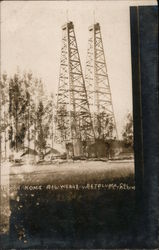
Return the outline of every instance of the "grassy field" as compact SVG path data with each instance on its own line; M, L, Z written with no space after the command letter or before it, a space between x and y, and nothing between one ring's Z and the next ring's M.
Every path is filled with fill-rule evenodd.
M55 165L44 165L26 166L10 167L10 185L18 184L20 185L27 184L31 185L42 184L49 184L47 183L54 184L84 184L89 182L92 183L99 183L124 182L129 183L133 186L134 176L134 163L130 161L107 162L97 161L83 161L68 162L64 162L53 164Z
M11 211L10 222L10 247L15 248L55 248L97 248L126 247L134 242L135 236L133 222L135 220L134 187L134 166L133 162L102 162L79 161L52 165L43 165L15 167L10 167L10 207ZM82 188L76 189L68 185L78 185ZM84 189L88 184L93 185L93 188ZM100 188L94 184L104 184L103 188ZM66 185L67 188L61 189L59 185ZM46 188L48 185L53 186L50 189Z

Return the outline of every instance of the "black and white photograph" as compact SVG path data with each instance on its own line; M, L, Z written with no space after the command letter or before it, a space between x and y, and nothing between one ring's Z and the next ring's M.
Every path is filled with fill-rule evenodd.
M115 1L1 1L1 57L0 96L0 158L1 180L1 211L0 230L2 249L74 249L131 248L140 246L142 235L137 229L135 179L133 96L131 42L130 6L157 6L157 1L153 0L133 1L133 0Z

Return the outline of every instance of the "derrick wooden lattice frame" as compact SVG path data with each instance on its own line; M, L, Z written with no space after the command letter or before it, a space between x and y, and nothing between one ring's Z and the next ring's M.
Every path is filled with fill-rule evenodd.
M81 141L94 141L94 135L93 126L91 118L85 85L79 54L74 30L74 26L72 22L67 22L62 28L62 47L61 52L60 73L58 91L57 100L56 123L56 141L63 142L71 142L75 139L79 139Z
M118 135L117 130L114 113L113 107L110 87L105 58L103 45L100 27L99 22L89 27L89 34L88 47L86 64L85 79L89 104L92 117L94 130L96 138L101 139L114 139L114 138L118 139Z

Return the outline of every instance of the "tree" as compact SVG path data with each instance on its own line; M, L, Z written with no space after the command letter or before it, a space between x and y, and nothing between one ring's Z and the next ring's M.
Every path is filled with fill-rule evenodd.
M4 142L3 145L2 150L0 151L4 151L4 158L6 161L7 157L7 141L8 143L7 132L9 123L8 122L8 81L7 74L5 73L3 73L1 77L0 84L1 85L0 87L1 97L0 95L1 103L1 130L1 143Z
M7 74L3 74L0 80L0 157L1 157L2 149L5 153L5 159L6 157L6 143L8 142L13 153L14 151L25 150L25 147L29 148L34 146L34 150L38 150L40 154L44 154L50 139L53 147L54 104L53 101L53 96L48 97L44 91L44 86L42 80L34 77L31 71L21 74L19 71L10 77L7 77ZM1 149L1 147L3 144L5 148Z
M37 95L36 97L37 87L39 82L38 81L36 82L33 76L32 72L31 71L29 72L24 74L23 79L24 77L24 84L26 103L26 110L25 119L27 135L26 136L26 144L29 149L30 147L31 141L33 141L35 136L35 117L36 107ZM37 83L36 85L35 82Z
M19 71L18 73L14 74L14 76L10 78L9 83L9 105L10 127L9 134L10 144L11 148L17 151L20 149L24 148L26 145L29 149L30 147L30 143L34 138L35 128L35 124L36 114L35 116L37 105L36 106L37 100L37 94L39 98L39 91L40 93L42 87L42 83L38 80L33 78L33 76L32 72L25 73L20 75ZM40 92L39 90L40 87Z
M127 146L133 146L133 121L132 114L130 113L128 113L126 119L126 125L125 123L124 128L122 134L123 140Z
M45 119L49 125L48 136L48 138L50 142L48 142L52 149L53 148L54 140L54 108L55 110L54 97L52 93L51 92L50 96L47 97L47 100L45 100Z
M10 144L11 148L17 151L20 149L23 144L26 132L25 117L26 109L28 101L23 86L23 78L18 74L20 73L16 73L13 77L10 78L9 83L9 107L10 127L9 134Z
M96 114L96 118L97 122L95 126L95 131L97 131L97 138L100 139L107 141L108 140L113 139L113 133L114 127L113 118L109 116L109 115L104 112L100 112L102 113Z
M46 152L47 140L48 136L49 124L45 116L45 109L42 101L40 101L38 106L37 113L37 120L36 118L37 124L36 128L37 130L37 138L36 142L37 148L42 159L43 159Z

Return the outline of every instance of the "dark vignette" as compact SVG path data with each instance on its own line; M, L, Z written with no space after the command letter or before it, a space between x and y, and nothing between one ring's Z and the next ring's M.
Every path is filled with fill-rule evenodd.
M159 183L159 174L158 170L159 162L159 124L158 81L158 10L158 6L142 6L138 7L130 7L131 29L131 39L132 61L132 71L133 93L133 106L134 128L134 138L135 160L135 174L136 196L136 210L138 214L138 218L141 228L141 232L144 236L144 240L141 245L144 247L153 248L158 246L158 237L159 233L158 226L158 221L159 213L158 215L159 201L158 197Z

